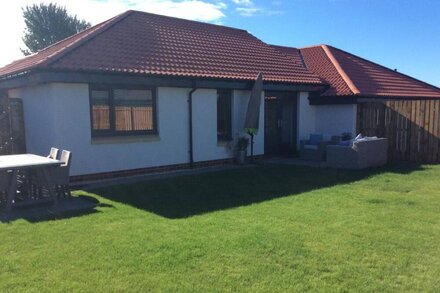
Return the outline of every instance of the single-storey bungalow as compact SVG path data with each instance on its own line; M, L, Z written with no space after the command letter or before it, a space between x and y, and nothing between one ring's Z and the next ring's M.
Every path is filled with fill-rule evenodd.
M356 98L362 95L377 96L384 94L400 96L440 96L439 89L340 50L326 45L300 49L268 45L244 30L135 11L128 11L0 69L0 89L6 90L10 98L20 98L23 102L27 152L46 155L51 146L71 150L74 155L70 174L78 178L138 173L154 169L186 167L195 164L212 164L230 160L233 156L231 141L244 134L244 123L251 91L259 72L263 77L263 88L259 117L259 130L255 137L254 155L277 154L296 151L299 141L316 132L334 134L356 131Z

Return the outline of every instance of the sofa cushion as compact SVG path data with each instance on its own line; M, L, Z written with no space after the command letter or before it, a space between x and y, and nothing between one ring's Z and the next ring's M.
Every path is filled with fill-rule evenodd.
M339 145L341 146L350 147L352 143L352 141L350 140L346 140L344 141L340 141Z
M303 147L304 149L313 150L318 150L318 145L304 145Z
M373 141L377 140L379 139L375 136L371 137L365 137L367 136L363 137L354 141L358 142Z
M309 144L312 145L316 145L316 146L320 144L323 140L323 135L321 134L310 134L310 139Z

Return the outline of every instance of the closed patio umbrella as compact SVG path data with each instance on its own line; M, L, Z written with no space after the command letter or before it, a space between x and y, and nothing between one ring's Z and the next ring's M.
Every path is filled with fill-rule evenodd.
M249 101L246 116L244 128L247 133L251 136L251 161L253 158L253 139L255 134L257 134L259 126L260 107L261 101L261 95L263 88L263 77L262 73L259 73L254 84Z

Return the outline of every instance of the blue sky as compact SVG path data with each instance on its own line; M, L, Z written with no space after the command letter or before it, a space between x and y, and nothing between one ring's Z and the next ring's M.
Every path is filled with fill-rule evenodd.
M254 1L256 5L264 6L266 11L276 11L270 15L262 13L249 17L240 17L234 11L223 22L228 25L247 29L259 38L269 43L291 46L306 46L323 43L332 45L383 65L413 76L440 87L440 0L291 0L278 2L270 1Z
M21 7L40 2L56 2L66 7L68 11L95 24L127 10L132 9L220 24L245 29L267 43L299 47L325 43L339 48L407 74L440 87L440 0L257 0L74 0L16 0L0 2L0 37L4 41L0 58L0 66L22 57L19 49L24 47L21 41L24 25L21 15Z

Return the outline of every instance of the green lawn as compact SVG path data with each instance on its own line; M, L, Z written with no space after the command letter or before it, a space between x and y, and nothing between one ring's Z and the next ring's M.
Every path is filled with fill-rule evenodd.
M259 292L280 291L425 292L440 292L440 166L400 166L372 171L350 172L290 166L261 166L221 172L151 181L90 191L75 191L76 195L94 197L102 203L96 212L55 220L28 221L21 219L8 223L0 223L0 292L27 291L158 291L240 291Z

